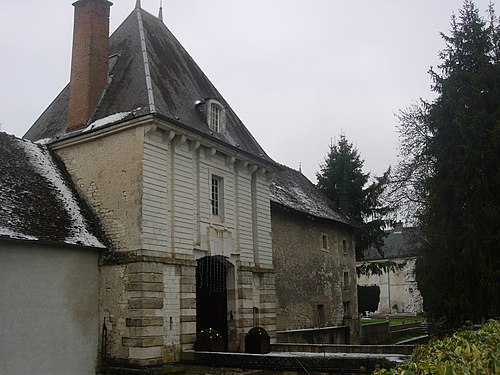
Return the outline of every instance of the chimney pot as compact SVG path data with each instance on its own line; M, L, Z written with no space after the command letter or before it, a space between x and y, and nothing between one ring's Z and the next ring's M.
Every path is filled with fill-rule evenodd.
M80 0L73 3L75 9L71 71L67 131L76 130L86 125L95 109L107 84L108 72L109 42L109 18L111 2L104 0Z

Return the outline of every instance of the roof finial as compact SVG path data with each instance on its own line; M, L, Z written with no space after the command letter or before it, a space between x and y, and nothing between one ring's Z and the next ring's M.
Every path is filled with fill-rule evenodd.
M135 8L138 9L142 8L141 5L141 0L137 0L136 3L136 4Z
M159 14L158 15L159 21L160 19L163 23L163 13L162 2L164 1L160 0Z
M302 173L302 169L301 162L299 162L299 172Z

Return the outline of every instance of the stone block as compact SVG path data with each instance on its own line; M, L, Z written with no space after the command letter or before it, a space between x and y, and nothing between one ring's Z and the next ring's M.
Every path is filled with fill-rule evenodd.
M194 333L190 334L181 334L180 337L180 344L191 344L195 342L196 340L196 334Z
M196 285L194 284L181 284L180 287L180 292L183 293L196 293Z
M129 326L129 330L128 330L130 337L138 337L155 336L159 336L163 335L164 331L164 329L163 325L159 325L155 326Z
M134 318L153 317L163 317L163 310L151 309L145 309L143 310L129 310L127 313L129 318Z
M190 276L195 277L196 275L196 267L192 266L181 266L181 272L182 276Z
M196 277L194 276L181 276L180 279L180 284L196 285Z
M129 308L132 309L162 309L163 307L163 298L150 298L147 297L143 298L135 298L130 300L129 303Z
M146 291L159 292L163 292L163 283L154 283L138 282L136 283L128 283L126 289L128 291Z
M137 347L142 348L159 346L163 345L163 336L149 336L147 337L122 337L122 345L126 347Z
M129 273L131 274L136 273L156 273L161 274L163 273L162 269L163 265L159 263L147 262L136 262L138 263L134 263L128 264L127 268Z
M127 318L126 321L126 326L129 327L140 327L159 326L163 326L164 322L164 318L160 316L150 316L152 317L132 318Z
M153 347L130 347L129 350L129 359L143 360L144 359L153 359L162 358L162 347L160 346L157 346Z
M180 305L181 309L196 309L196 299L192 298L182 298L180 301Z
M181 324L183 322L196 322L196 315L190 315L186 316L182 316L181 315L180 320Z
M163 283L163 275L160 273L154 273L148 272L150 273L133 273L129 274L129 282L134 283L138 282L157 283Z

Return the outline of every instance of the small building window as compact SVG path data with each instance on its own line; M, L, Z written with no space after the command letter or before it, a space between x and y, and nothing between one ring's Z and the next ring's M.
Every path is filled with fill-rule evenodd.
M319 304L318 306L317 304L318 318L318 325L320 326L324 326L325 324L325 315L324 306L323 304Z
M219 133L221 129L221 108L218 104L214 103L210 103L209 120L209 128L215 132Z
M349 286L349 272L345 271L343 273L343 284L345 287Z
M259 308L255 307L253 307L253 326L258 326L260 322L259 319Z
M328 238L326 234L323 234L321 235L322 239L322 248L323 250L327 250L328 248Z
M212 215L218 216L222 216L222 210L223 178L213 175L211 181L211 205Z
M342 242L342 249L344 254L347 254L347 241L344 239Z
M212 98L206 98L202 100L196 100L194 104L197 111L207 125L210 131L211 136L215 133L225 133L226 127L226 109L224 105L216 99Z
M350 302L348 301L344 302L343 303L344 316L349 317L351 315L350 310Z

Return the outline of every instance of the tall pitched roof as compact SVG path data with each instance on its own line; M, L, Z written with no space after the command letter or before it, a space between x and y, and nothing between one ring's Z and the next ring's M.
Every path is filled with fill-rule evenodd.
M193 131L250 153L258 157L271 160L250 133L219 92L161 20L140 8L136 8L124 21L110 37L110 81L97 108L88 124L100 120L99 125L106 124L150 114L167 119L184 126ZM69 84L60 93L23 137L34 140L62 138L67 136L66 132ZM201 114L195 103L208 99L215 99L226 108L226 134L218 134L211 132L206 122L206 117Z
M271 189L270 200L274 203L307 215L313 216L322 219L326 219L349 225L352 225L351 220L345 215L310 181L300 172L287 167L282 170L277 172L270 185Z
M0 132L0 199L0 238L55 242L63 244L73 244L101 248L105 246L96 221L86 209L76 195L69 179L46 147Z
M363 260L378 260L413 257L418 255L418 248L421 242L421 233L418 227L405 227L386 231L387 236L385 237L383 246L381 247L380 252L375 248L371 247L368 249L363 251Z

